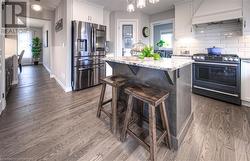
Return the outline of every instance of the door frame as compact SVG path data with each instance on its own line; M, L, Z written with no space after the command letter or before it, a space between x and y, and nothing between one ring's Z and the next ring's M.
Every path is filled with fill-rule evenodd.
M134 33L135 41L136 43L138 40L139 33L138 35L139 27L138 29L139 20L137 19L119 19L117 20L116 31L116 36L117 34L116 39L116 48L115 52L116 50L115 56L122 55L120 52L123 52L118 49L121 47L121 41L120 41L122 38L120 32L121 34L121 30L120 26L122 25L131 24L135 25L135 30L134 28L135 34Z
M4 39L2 35L0 35L0 38L2 42L0 45L1 51L0 50L1 54L0 53L1 57L2 67L1 71L2 69L2 73L1 77L4 79L1 81L0 80L1 85L0 90L0 96L2 100L1 99L0 113L0 115L5 108L6 106L6 101L5 86L5 78L6 80L5 75L5 54L4 50L5 52L4 44L5 46L4 41Z
M1 59L2 65L2 75L0 75L1 78L3 78L2 82L1 80L0 83L1 83L0 90L0 97L1 97L0 99L2 99L0 107L0 115L5 108L6 106L6 101L5 86L5 43L4 34L3 36L0 32L0 38L1 42L0 40L1 57L0 57L2 60ZM2 28L2 15L0 18L0 28ZM2 8L0 8L0 13L2 12ZM0 0L0 4L2 4L2 0ZM4 97L2 96L3 94L4 96Z
M150 23L150 27L151 29L150 34L151 32L150 43L153 47L154 45L154 26L159 25L165 24L169 24L172 23L173 25L173 33L174 35L174 31L175 25L174 27L175 21L172 17L171 19L167 19L153 22ZM174 43L173 45L173 50L174 48Z

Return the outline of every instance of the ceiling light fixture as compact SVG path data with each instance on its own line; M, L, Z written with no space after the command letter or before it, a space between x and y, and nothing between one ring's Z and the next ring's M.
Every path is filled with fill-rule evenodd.
M142 8L146 7L146 0L137 0L137 8Z
M131 4L128 4L127 9L128 12L134 12L135 11L135 7L133 3L129 3Z
M159 0L149 0L149 4L150 3L154 4L159 2Z
M136 7L141 9L145 7L146 7L147 2L151 3L152 4L158 3L160 0L147 0L149 1L145 0L127 0L127 11L130 12L134 12L135 10L135 5L136 3Z
M31 5L31 7L33 10L38 12L42 10L42 7L40 3L40 0L35 0L36 2L35 3Z

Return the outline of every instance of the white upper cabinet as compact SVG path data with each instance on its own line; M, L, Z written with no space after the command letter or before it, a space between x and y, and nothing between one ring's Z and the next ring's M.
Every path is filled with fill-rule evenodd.
M189 2L183 2L175 4L175 38L177 39L185 37L189 37L192 36L192 15L193 11L192 6L192 2L188 1Z
M242 13L242 8L243 4L242 0L208 0L203 0L200 5L198 9L195 13L193 19L193 24L197 24L213 22L228 20L233 19L241 18L243 17ZM243 0L244 1L250 1L248 0Z
M88 2L85 0L74 0L73 3L73 20L83 21L93 23L99 24L103 24L103 6L101 6Z
M242 60L241 63L241 98L243 101L250 102L250 88L249 84L250 78L250 60Z
M250 0L243 0L243 34L246 35L250 35Z

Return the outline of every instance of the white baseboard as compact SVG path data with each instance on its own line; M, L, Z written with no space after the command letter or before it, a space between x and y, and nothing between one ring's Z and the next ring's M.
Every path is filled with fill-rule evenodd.
M5 100L1 100L3 101L2 104L2 109L0 109L0 116L3 110L4 111L6 107L6 100L4 99Z
M12 85L17 85L18 84L18 80L14 80L16 81L12 81Z
M44 64L42 64L46 70L50 73L51 73L51 70Z
M250 107L250 102L246 101L242 101L242 105L248 107Z
M55 79L57 83L61 86L66 93L69 92L73 91L72 90L72 88L70 87L66 87L55 75L51 74L50 77L50 78Z

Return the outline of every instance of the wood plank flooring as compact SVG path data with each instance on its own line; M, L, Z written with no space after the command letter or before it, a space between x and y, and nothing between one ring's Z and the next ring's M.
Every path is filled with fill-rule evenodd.
M146 161L149 157L149 153L129 136L125 143L121 143L117 138L112 135L110 131L109 121L103 114L101 119L96 118L96 113L101 87L97 87L78 92L65 93L54 80L49 78L49 74L42 66L32 67L27 66L23 68L23 72L20 76L20 81L19 85L13 88L7 99L7 108L0 117L0 161L101 161ZM194 121L181 147L178 151L170 151L164 146L160 149L157 155L158 161L250 161L250 109L233 105L203 97L195 95L193 97ZM112 91L108 90L107 94L110 95Z

